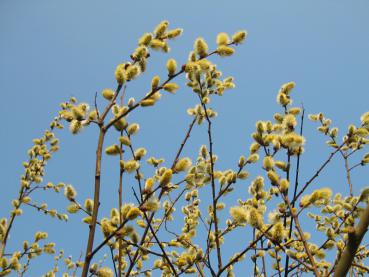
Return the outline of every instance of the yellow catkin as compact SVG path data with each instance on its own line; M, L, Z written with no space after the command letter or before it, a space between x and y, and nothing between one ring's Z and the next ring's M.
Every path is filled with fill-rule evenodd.
M168 39L173 39L179 36L183 33L183 29L179 28L178 28L168 31L166 35Z
M121 151L119 146L115 144L110 146L109 146L105 149L105 153L108 155L119 155L120 151Z
M248 214L246 209L244 207L236 206L231 208L230 209L230 213L232 217L236 223L246 223L247 221Z
M126 217L128 218L126 219L132 220L136 218L142 214L141 210L139 208L135 207L131 207L127 213Z
M218 34L216 38L216 42L218 46L222 45L226 45L231 42L230 41L228 34L224 32L222 32Z
M97 273L96 271L96 276L101 277L113 277L113 272L110 268L106 267L101 267L103 268L98 269Z
M102 92L103 97L108 100L112 100L114 96L115 92L113 90L109 89L104 89Z
M125 136L123 136L119 137L119 139L120 143L124 145L129 146L131 145L131 142L129 138Z
M165 90L171 93L175 93L178 90L179 86L175 83L168 83L164 85L163 88Z
M198 38L195 40L194 47L195 53L197 54L202 58L206 56L208 52L208 46L204 39L202 38Z
M124 64L119 64L116 68L115 72L115 76L116 80L118 83L118 84L122 85L125 81L125 75L124 68Z
M161 177L159 181L159 183L161 186L165 186L168 185L172 178L172 170L170 169L166 169L162 176Z
M225 45L222 45L217 48L217 52L220 56L224 57L233 55L235 51L233 48Z
M141 45L148 46L150 43L152 39L152 34L150 33L145 33L139 40L138 44Z
M177 64L175 60L173 59L169 59L167 62L166 66L168 71L168 75L170 76L175 74L177 68Z
M272 169L273 169L274 165L274 161L272 157L270 156L266 156L263 161L263 168L268 171Z
M254 208L252 206L248 212L247 219L247 223L251 225L252 227L257 228L261 228L263 226L263 222L262 217L258 211Z
M154 76L151 82L151 84L152 90L156 89L158 86L160 81L160 77L158 76Z
M67 199L71 201L75 198L77 194L73 186L71 185L67 185L69 186L66 186L64 190L64 194L67 198Z
M156 101L153 99L145 99L147 100L142 100L140 103L141 106L143 107L147 107L155 105Z
M167 21L163 21L159 23L156 27L154 31L154 33L157 38L162 37L160 36L164 35L165 31L166 31L169 24L169 22Z
M121 160L120 163L120 165L121 169L129 173L130 173L139 169L140 165L136 160L132 160L126 161Z
M248 158L247 162L250 163L256 163L259 159L259 155L255 153L253 154L251 154Z
M268 177L272 184L273 185L278 185L279 181L279 177L275 171L269 170L267 173L267 177Z
M232 37L232 39L233 43L238 44L242 43L246 39L247 33L246 31L239 31L235 33Z
M127 127L127 132L131 135L136 134L139 130L139 124L135 123L131 124Z
M148 178L145 183L145 191L147 192L151 191L153 187L155 182L154 181L152 178Z
M175 167L175 171L179 172L181 171L185 171L189 169L192 165L192 162L190 158L183 158L181 159L177 162Z

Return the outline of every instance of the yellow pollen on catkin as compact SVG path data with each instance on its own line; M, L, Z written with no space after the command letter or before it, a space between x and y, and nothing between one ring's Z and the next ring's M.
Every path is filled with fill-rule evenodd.
M125 82L125 75L124 68L124 64L119 64L116 68L115 72L115 76L116 80L120 86L121 85Z
M224 57L233 55L235 51L233 48L225 45L221 45L216 49L218 50L216 50L219 56Z
M208 46L204 39L202 38L198 38L195 40L194 47L195 53L197 54L202 58L206 56L208 52Z
M121 151L119 146L115 144L110 146L109 146L105 149L105 153L108 155L116 155L120 154L120 150Z
M230 208L230 214L235 222L238 223L243 224L241 223L246 223L247 221L248 214L247 210L243 207L237 206Z
M296 127L297 123L295 116L292 114L288 114L286 115L285 115L283 120L282 123L283 126L288 129L294 129Z
M273 185L278 185L279 181L279 177L275 171L269 170L267 173L267 177L268 177L272 184Z
M273 227L271 230L272 238L276 241L280 242L284 239L286 235L286 231L284 227L282 222L277 222Z
M173 39L179 36L183 33L183 29L179 28L178 28L171 30L167 32L166 37L169 39Z
M159 184L164 187L164 186L168 185L172 178L172 170L170 169L166 169L162 176L161 177L159 181Z
M176 172L185 171L189 169L192 165L192 163L191 159L186 157L187 158L183 158L179 160L176 164L175 169Z
M132 220L142 215L142 213L140 209L136 207L131 207L127 213L126 217L128 218L126 219Z
M139 130L139 124L135 123L132 124L127 127L127 132L131 135L136 134Z
M159 23L156 27L154 31L155 36L158 38L162 36L165 32L166 31L169 24L169 22L167 21L163 21Z
M175 93L178 90L179 86L175 83L168 83L164 85L163 88L165 90L171 93Z
M268 171L272 169L273 169L274 165L274 161L272 157L270 156L266 156L263 161L263 168Z
M147 46L149 45L152 39L152 34L150 33L145 33L139 40L138 44L140 45Z
M67 198L67 199L71 201L74 200L74 199L77 194L73 186L71 185L67 185L69 186L66 186L64 190L64 194Z
M248 212L247 219L247 223L251 225L252 227L260 229L263 225L263 222L262 217L258 211L258 210L252 207L251 207Z
M170 76L175 74L177 68L177 64L175 60L173 59L169 59L167 62L166 66L168 71L168 75Z
M145 190L146 192L150 192L151 191L153 187L155 182L154 181L152 178L148 178L145 183Z
M243 43L247 36L247 32L245 31L239 31L235 33L232 37L232 39L233 43L238 44Z
M103 97L108 100L112 100L114 96L115 92L113 90L109 89L104 89L102 92Z
M230 41L228 34L224 32L222 32L218 34L216 38L216 42L218 46L222 45L226 45L231 42Z
M154 76L151 82L151 84L152 90L156 89L158 86L160 81L160 77L158 76Z

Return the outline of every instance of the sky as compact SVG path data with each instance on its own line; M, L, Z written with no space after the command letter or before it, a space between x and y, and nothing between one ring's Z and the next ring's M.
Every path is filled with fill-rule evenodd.
M59 104L72 96L83 102L93 103L95 92L115 87L114 70L117 64L127 60L137 44L137 39L145 32L150 32L161 20L169 20L171 28L184 28L183 36L170 43L171 51L167 54L154 52L150 58L147 72L127 88L127 95L139 99L148 91L152 76L159 74L163 79L166 74L165 64L168 58L175 58L179 64L184 64L196 38L201 36L208 42L211 49L215 47L215 38L218 32L234 33L239 30L248 30L247 42L237 47L235 56L224 59L215 56L213 60L225 75L235 77L236 88L222 97L214 98L211 105L218 113L214 126L214 151L219 157L219 169L235 168L240 155L247 155L256 120L270 120L275 112L281 111L274 99L282 83L296 81L293 97L295 105L303 105L308 113L323 112L343 133L349 124L359 124L360 115L369 110L369 19L368 15L369 2L364 0L256 1L243 0L185 1L90 1L2 0L0 4L0 109L2 116L0 173L1 171L0 217L8 215L11 200L17 196L23 161L27 159L27 149L32 146L32 139L40 136L57 113ZM186 113L187 108L196 105L196 98L186 86L184 77L177 80L181 88L176 95L165 95L155 107L134 112L129 121L140 123L141 130L134 140L134 145L148 147L148 156L164 157L168 166L181 142L191 119ZM74 184L81 200L92 196L94 165L94 153L97 141L97 130L92 126L77 136L72 136L67 130L57 131L61 149L48 164L44 182ZM23 240L31 240L35 231L42 230L49 232L49 240L57 242L57 248L76 259L85 250L87 227L81 223L81 215L70 215L70 223L51 220L34 210L25 207L23 216L17 219L10 238L9 249L18 249ZM317 132L315 123L307 122L304 132L306 136L306 151L301 162L301 179L307 180L331 152L325 145L326 138ZM104 156L102 184L101 216L108 215L110 210L117 202L116 184L117 180L116 159ZM315 183L317 187L330 186L336 192L348 193L342 160L337 159L332 162ZM206 125L196 127L182 155L195 158L199 147L206 142ZM52 207L64 212L68 203L62 194L40 193L34 197L39 203L46 202ZM52 267L52 258L41 258L32 267L28 276L40 276ZM354 189L357 194L367 184L368 170L360 167L353 176ZM227 200L228 207L236 204L237 198L247 199L248 180L237 186L238 193ZM239 240L228 240L225 255L229 258L235 248L239 250ZM250 272L247 264L235 269L235 273ZM116 133L107 136L106 146L116 141ZM134 202L127 186L124 201ZM248 229L237 233L249 242ZM314 223L307 220L303 225L308 229L314 228ZM204 201L210 200L209 191L203 190ZM225 220L228 216L226 211L220 217ZM260 171L251 171L255 177Z

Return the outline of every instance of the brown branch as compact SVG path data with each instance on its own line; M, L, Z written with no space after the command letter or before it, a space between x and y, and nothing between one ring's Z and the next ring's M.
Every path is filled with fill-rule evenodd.
M208 115L208 112L205 103L202 102L201 98L200 98L203 109L204 107L205 115L206 119L208 123L208 131L209 151L211 170L211 180L213 208L214 225L215 229L215 235L216 247L218 263L218 269L220 270L222 267L222 261L220 245L219 238L219 231L216 206L217 204L217 200L215 192L215 185L214 170L213 151L212 128L212 123Z
M168 264L175 276L178 276L178 274L172 262L169 258L165 250L157 236L156 233L151 224L151 222L149 222L149 218L147 216L145 212L144 215L144 216L147 223L151 231L151 232L157 243L162 252L165 259L168 263Z
M8 226L7 226L5 234L1 242L0 249L0 258L2 258L5 251L6 246L8 237L11 229L12 227L16 216L15 213L12 213L10 219ZM24 192L25 187L22 187L19 192L19 195L18 200L21 205L21 201L20 200L22 199Z
M173 171L177 163L181 153L187 141L190 136L190 134L195 123L197 119L197 117L196 115L191 123L190 122L189 128L185 136L184 140L183 140L179 149L172 164L171 168Z
M102 149L105 135L105 131L101 128L100 129L98 143L96 153L95 177L94 200L93 210L92 217L92 221L89 227L89 233L87 246L85 254L84 264L82 274L83 277L86 277L88 273L91 260L93 256L91 252L93 248L96 227L99 207L100 203L100 191L101 171Z
M183 141L181 144L181 145L176 156L177 157L179 157L182 152L183 149L190 136L190 134L192 130L193 124L191 123ZM126 276L129 276L137 259L139 254L139 251L136 251L136 252L129 267L128 268L126 274ZM141 239L140 244L141 246L145 241L145 239L149 229L149 226L146 226L146 227L143 234ZM164 193L164 190L161 188L158 199L160 200ZM150 216L149 220L150 224L152 220L153 220L155 212L154 214L153 212ZM172 169L174 169L175 165L175 163L173 160Z
M103 146L106 131L104 128L104 120L108 113L115 103L115 101L119 94L122 88L121 83L117 87L113 98L106 107L98 122L99 128L99 135L96 152L95 169L95 174L94 197L94 203L92 217L92 221L89 227L89 233L84 262L82 274L83 277L86 277L88 273L89 267L92 257L92 252L94 240L97 221L99 207L100 205L100 196L101 174L101 165Z
M367 204L366 208L363 212L360 217L360 221L356 227L351 227L348 234L348 239L346 247L343 253L339 259L337 265L334 270L334 276L337 277L345 276L349 270L355 257L356 252L362 240L368 229L369 223L369 204Z
M298 216L296 214L293 207L288 199L285 195L281 194L285 202L289 208L290 212L291 215L295 222L295 225L300 237L307 255L308 255L310 262L312 266L312 270L314 271L315 276L319 277L320 275L314 258L310 251L309 246L304 236L304 232L303 232L299 222Z
M298 187L299 179L300 159L301 155L301 151L300 152L299 150L297 157L296 167L295 184L294 188L293 199L297 198L296 197ZM304 121L305 110L303 106L302 109L301 122L300 131L300 135L301 137L303 133ZM289 256L287 254L285 262L285 272L284 276L287 277L288 275L289 260ZM290 239L292 234L293 224L293 218L291 218L290 223L288 237L288 239ZM292 204L292 207L295 207L295 202L293 200ZM300 146L300 151L301 149L301 147Z
M123 203L123 175L124 171L122 167L120 165L120 160L119 162L119 169L120 167L119 178L118 196L119 214L119 224L122 225L123 221L122 213L121 210ZM118 241L119 239L118 259L118 276L121 277L122 275L122 257L123 247L122 240L119 236ZM120 151L119 155L121 160L123 160L123 145L124 144L120 143ZM122 131L121 134L122 136Z

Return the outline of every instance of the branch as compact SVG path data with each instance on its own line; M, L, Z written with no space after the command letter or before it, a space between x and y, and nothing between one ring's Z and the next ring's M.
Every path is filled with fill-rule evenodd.
M202 107L204 108L205 114L206 119L208 123L208 135L209 147L209 151L211 170L211 179L213 208L213 212L215 231L215 237L217 254L218 264L219 271L222 267L222 262L220 246L219 237L219 231L217 213L216 204L217 206L217 199L215 193L215 184L214 171L213 150L212 131L211 127L212 123L208 115L208 112L206 106L202 101L201 96L199 96L201 101ZM200 82L200 86L201 88L201 84Z
M293 199L297 198L296 197L298 187L299 179L300 160L301 156L301 151L299 151L297 157L296 171L295 180L295 184L294 188ZM303 106L302 108L301 122L300 131L300 136L302 136L303 132L304 122L304 118L305 110ZM285 272L284 276L287 277L288 275L289 261L289 257L287 254L285 262ZM288 239L290 239L292 235L293 223L293 219L291 216L290 224L289 228ZM293 201L292 203L292 207L294 207L295 206L295 202Z
M360 220L357 226L349 229L347 245L343 253L339 259L338 263L334 271L334 276L337 277L345 276L349 270L355 257L356 252L362 240L368 229L369 223L369 203L366 208L361 215Z

